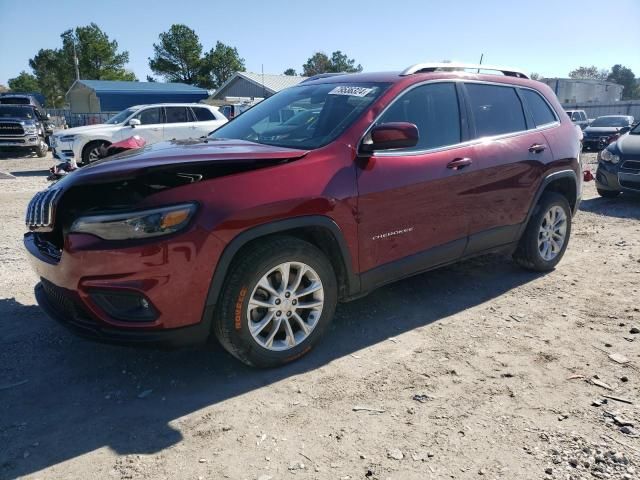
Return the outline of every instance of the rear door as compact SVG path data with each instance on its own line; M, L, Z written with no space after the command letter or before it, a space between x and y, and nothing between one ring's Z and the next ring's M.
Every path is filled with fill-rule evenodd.
M192 117L188 107L182 106L169 106L164 107L165 115L165 121L163 134L164 140L169 140L178 139L176 140L187 139L196 136L194 132L194 126Z
M465 82L464 86L471 123L472 136L477 140L474 144L473 158L476 169L473 173L473 187L465 192L469 207L469 242L465 254L472 254L516 241L522 224L525 220L546 163L552 160L551 151L541 129L537 129L525 111L524 101L517 88L508 85ZM557 123L554 115L553 122Z
M205 107L195 107L191 107L191 112L195 120L193 124L193 129L196 137L205 136L215 130L226 122L221 113L219 114L221 118L217 118L213 111Z
M153 107L140 110L132 119L137 119L142 123L134 128L128 126L124 126L120 135L121 139L129 138L134 135L137 135L145 139L148 144L159 142L163 140L163 130L164 126L163 121L163 109L160 107Z
M410 89L396 99L376 123L409 122L417 125L421 140L416 147L374 153L358 174L359 203L358 212L359 223L360 263L365 288L370 288L405 275L456 259L462 254L466 243L468 223L465 194L471 187L469 179L475 168L475 164L468 162L461 168L455 168L455 162L464 159L471 160L472 146L461 144L466 135L466 126L462 121L458 90L454 82L426 83Z

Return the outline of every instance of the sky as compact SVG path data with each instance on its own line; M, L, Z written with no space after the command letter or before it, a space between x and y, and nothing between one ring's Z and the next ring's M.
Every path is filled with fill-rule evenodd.
M400 70L417 62L449 60L477 63L483 53L484 63L512 66L548 77L566 77L569 71L581 65L595 65L604 69L618 63L630 67L640 78L640 0L618 0L610 4L601 0L458 0L454 1L386 0L256 1L152 0L112 0L99 2L91 0L0 0L0 84L6 85L9 78L17 76L21 70L29 71L28 60L42 48L57 48L61 46L60 34L67 29L95 22L130 55L128 67L143 81L151 72L147 63L159 34L175 23L184 23L196 31L206 52L219 40L237 48L249 72L281 73L290 66L301 72L303 63L316 51L331 52L341 50L363 65L365 71Z

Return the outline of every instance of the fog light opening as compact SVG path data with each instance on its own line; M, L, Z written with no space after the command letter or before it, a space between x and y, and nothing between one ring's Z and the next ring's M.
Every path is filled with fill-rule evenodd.
M156 310L153 306L143 295L136 292L114 291L102 291L93 291L89 294L94 303L98 306L111 317L117 320L131 322L148 322L153 321L159 316Z

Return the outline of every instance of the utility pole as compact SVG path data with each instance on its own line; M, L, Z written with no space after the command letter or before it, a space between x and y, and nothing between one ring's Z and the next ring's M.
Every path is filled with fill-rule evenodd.
M266 94L266 89L264 81L264 66L265 65L261 64L262 83L263 89L263 99L265 98Z
M479 60L479 65L482 65L483 59L484 54L482 53L481 52L480 62ZM477 73L480 73L480 69L479 68Z
M76 50L76 41L75 36L76 35L72 36L73 48L74 61L75 73L76 80L80 80L79 65L79 63Z

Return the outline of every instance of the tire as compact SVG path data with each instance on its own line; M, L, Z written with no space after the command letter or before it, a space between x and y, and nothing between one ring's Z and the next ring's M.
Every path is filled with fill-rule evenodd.
M40 158L42 158L46 156L48 152L49 149L47 144L43 141L42 140L39 146L35 151L36 155Z
M265 368L276 367L292 361L308 353L320 339L332 321L337 301L337 281L332 265L322 251L307 242L291 237L282 236L256 242L243 251L231 266L223 287L213 323L213 332L225 349L242 362L250 366ZM295 295L285 298L281 270L274 270L291 262L288 286L293 288L298 277L301 264L311 269L304 274L296 293L304 293L305 289L310 290L320 283L321 289L299 297L299 304ZM258 285L265 278L272 293ZM306 306L322 302L319 313L317 307L307 308L302 306L303 301ZM270 308L256 307L254 301L270 304ZM308 331L304 331L296 316L303 321Z
M529 270L541 272L545 272L553 270L565 253L570 238L571 228L571 211L568 201L563 195L553 192L545 192L538 202L515 251L513 257L518 264ZM552 227L548 229L547 225L551 225L558 219L558 230ZM558 249L560 235L563 239L562 243ZM545 250L545 241L548 246L550 250ZM559 221L563 214L564 221ZM557 212L558 217L554 216ZM549 222L550 217L553 221Z
M597 191L600 196L606 198L613 198L617 197L621 193L620 191L610 190L606 190L598 188L597 187Z
M109 143L105 141L91 141L83 148L81 156L82 156L82 165L89 165L99 159L94 156L99 148L103 145L108 145Z

